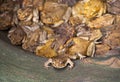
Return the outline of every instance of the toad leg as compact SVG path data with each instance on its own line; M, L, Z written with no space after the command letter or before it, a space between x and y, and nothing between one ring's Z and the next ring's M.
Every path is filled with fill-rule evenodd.
M67 59L66 65L69 64L69 67L70 69L74 67L74 63L69 59Z
M52 59L50 58L51 59L47 59L49 60L45 62L44 65L46 68L50 67L51 62L52 64Z
M77 55L79 56L80 60L85 59L83 58L87 57L79 53Z
M61 25L61 24L65 22L62 20L60 21L55 23L52 27L57 27Z
M38 9L34 9L33 12L33 22L38 23L39 21L39 13Z
M69 19L72 13L72 11L71 7L68 7L68 8L64 16L63 15L63 20L66 22L64 23L68 22Z

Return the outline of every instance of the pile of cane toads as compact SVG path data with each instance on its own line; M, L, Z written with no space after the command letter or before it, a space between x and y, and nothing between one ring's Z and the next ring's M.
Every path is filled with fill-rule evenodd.
M118 0L12 0L14 1L8 0L1 0L0 3L0 30L5 30L9 28L10 29L8 35L8 37L13 45L21 45L24 50L27 50L31 52L34 52L37 56L49 58L48 59L44 64L45 67L49 67L51 65L56 68L63 68L67 66L68 66L73 69L74 65L73 60L79 59L83 59L87 57L93 57L96 55L103 55L107 53L108 51L117 47L120 46L120 11L110 10L115 6ZM115 5L110 6L112 5L110 4L115 4Z

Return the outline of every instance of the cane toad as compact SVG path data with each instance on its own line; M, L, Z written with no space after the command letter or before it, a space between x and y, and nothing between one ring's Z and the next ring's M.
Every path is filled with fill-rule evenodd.
M53 27L56 27L60 25L64 22L67 22L71 14L71 8L69 7L65 4L59 4L55 2L50 1L46 1L48 2L45 2L43 9L41 13L41 21L46 24L49 25L53 25Z
M81 59L87 56L89 56L93 57L94 55L95 50L95 46L94 42L89 41L84 39L79 38L75 37L77 38L74 38L70 40L69 39L68 45L69 43L73 43L73 44L68 50L68 54L73 55L77 54L80 58Z
M95 52L95 44L99 42L96 41L102 37L101 36L97 37L94 41L90 41L77 37L71 38L70 41L69 39L65 45L65 49L64 47L59 53L58 51L58 55L49 59L48 58L48 62L47 60L44 65L46 66L44 67L50 67L50 63L54 68L65 68L68 64L69 66L69 68L73 68L74 67L74 63L73 63L72 59L76 59L78 58L82 59L88 56L93 57Z
M49 39L51 40L47 40L47 42L43 45L37 47L36 50L36 55L38 56L50 58L57 56L57 52L52 48L51 47L52 42L53 44L54 39Z
M36 9L37 7L40 12L43 8L43 7L45 0L33 0L33 5Z
M102 42L110 46L112 50L113 49L119 46L120 46L120 24L114 24L116 25L111 25L111 27L108 27L101 29L104 30L104 35L105 35L102 40L104 41Z
M110 14L106 14L102 16L101 15L98 19L97 17L96 19L89 22L88 25L90 28L100 28L111 25L112 24L113 24L115 17L115 16Z
M94 19L93 18L101 16L102 14L106 12L106 2L103 0L82 0L84 1L80 1L75 4L72 8L72 17L70 23L71 21L74 25L75 22L79 22L86 23L90 20Z
M32 19L33 15L33 11L31 7L26 7L28 8L24 8L18 9L17 14L19 20L22 21L30 21Z
M52 45L52 47L56 50L57 50L61 49L66 42L68 40L72 37L74 36L75 32L74 26L73 28L71 25L70 25L66 23L63 24L58 27L54 29L55 36L55 40Z
M76 27L75 26L76 32L76 36L87 40L94 40L99 37L103 37L101 36L103 35L100 29L91 29L87 26L83 26L79 25Z
M107 9L108 13L115 14L115 15L120 14L120 0L107 0L108 5L107 3Z
M38 25L34 25L30 26L22 26L22 28L26 35L22 41L22 47L24 50L28 50L29 51L34 52L36 48L40 43L40 34L41 30L40 30ZM42 34L41 35L42 37Z
M33 0L23 0L22 5L23 8L29 7L33 6L32 2L33 4Z
M69 42L71 46L68 48L68 54L75 56L73 55L77 54L80 58L81 59L88 56L93 57L95 52L95 48L96 44L100 43L102 42L97 42L97 40L99 40L102 36L102 34L100 30L99 29L97 30L98 29L91 31L94 33L91 33L90 37L87 37L90 39L87 39L83 37L82 38L80 37L75 37L70 39L66 44L69 45Z
M13 45L21 45L22 43L22 41L26 35L25 34L25 33L21 27L22 26L17 26L16 28L15 26L11 28L8 34L8 37Z
M48 67L53 66L55 68L59 69L64 68L68 65L69 65L69 68L73 68L74 64L71 59L67 56L63 55L58 55L58 56L48 59L49 60L45 62L44 65L47 69Z
M0 14L0 30L5 30L11 27L12 23L12 13L5 11L5 12Z

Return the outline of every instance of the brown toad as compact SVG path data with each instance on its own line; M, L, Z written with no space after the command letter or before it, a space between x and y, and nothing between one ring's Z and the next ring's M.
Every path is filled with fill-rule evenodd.
M47 68L51 66L51 65L55 68L59 69L64 68L68 65L69 65L69 68L73 68L74 67L74 63L72 61L69 57L69 55L68 57L66 53L66 55L62 54L64 55L59 55L49 59L49 60L44 63L44 66Z
M33 52L37 49L35 48L40 45L46 40L47 36L46 32L38 27L40 27L40 26L36 24L34 24L30 26L22 26L22 28L26 35L22 41L22 48L26 50L28 50L32 52Z
M82 38L76 37L72 38L69 40L67 42L65 46L65 48L61 49L62 50L57 52L59 52L57 56L51 58L47 61L46 61L44 65L46 66L44 67L49 67L50 63L54 68L65 68L68 64L69 66L69 68L73 68L74 67L74 63L73 63L72 59L76 59L79 58L80 60L88 56L91 57L93 57L95 52L95 44L98 43L100 43L96 41L102 37L100 36L95 39L91 41L86 40Z
M33 6L36 8L40 11L44 8L43 7L45 0L33 0Z
M95 43L96 43L96 41L89 41L84 39L86 39L78 38L78 37L76 37L68 41L68 44L71 43L73 44L71 47L68 48L68 54L69 54L73 56L75 55L75 56L78 55L81 60L83 58L88 56L93 57L95 52ZM75 55L75 54L77 54Z
M32 19L33 15L33 9L30 7L26 7L28 8L24 8L18 9L17 14L18 19L21 21L30 21Z
M51 40L47 40L44 45L41 45L36 48L36 55L38 56L50 58L57 56L57 52L52 48L51 47L52 42L53 44L54 39L49 39Z
M21 45L22 43L22 41L26 35L22 28L20 27L22 26L17 26L16 28L15 26L13 27L9 30L8 37L13 45Z
M78 22L87 23L88 21L96 17L98 17L102 15L102 14L106 12L106 2L103 0L82 0L84 1L80 1L73 6L72 11L72 16L73 16L70 21L73 25L75 23Z
M9 28L11 28L12 24L12 13L5 11L5 12L0 14L0 30L5 30Z
M33 0L23 0L22 5L23 8L29 7L33 6L32 2L33 4Z
M71 14L71 8L69 7L65 4L59 4L55 2L51 1L46 1L48 2L45 2L43 9L41 13L41 21L46 24L49 25L53 25L53 27L56 27L60 25L64 22L67 22Z
M94 20L88 22L88 26L91 28L100 28L108 26L113 24L115 17L115 16L110 14L106 14L102 16L101 16L98 18L97 18Z

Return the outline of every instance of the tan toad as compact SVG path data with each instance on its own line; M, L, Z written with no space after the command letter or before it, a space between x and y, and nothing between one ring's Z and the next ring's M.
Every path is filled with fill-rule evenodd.
M106 12L106 2L103 0L84 0L82 1L77 2L79 3L75 3L77 4L73 6L72 10L72 14L73 16L70 21L72 24L75 24L76 22L81 23L79 22L86 23L90 20L96 17L98 17L102 15L102 14Z
M46 61L44 65L46 66L44 67L50 67L51 64L54 68L59 68L57 69L61 68L65 68L68 64L69 66L69 68L73 68L74 66L74 64L72 60L70 59L75 59L79 58L80 60L88 56L93 57L95 52L95 46L96 48L95 44L98 43L100 43L96 41L102 37L100 36L95 39L91 41L86 40L82 38L76 37L72 38L69 40L67 42L65 46L67 48L65 48L60 51L59 52L57 56L51 58L47 61Z
M59 4L55 2L51 1L46 1L48 2L45 2L43 9L43 11L41 13L41 21L46 24L49 25L53 25L53 27L56 27L60 25L64 22L67 22L71 14L71 8L69 7L65 4Z
M17 16L20 21L30 21L32 19L33 15L33 11L31 7L27 7L29 8L22 8L17 11Z

